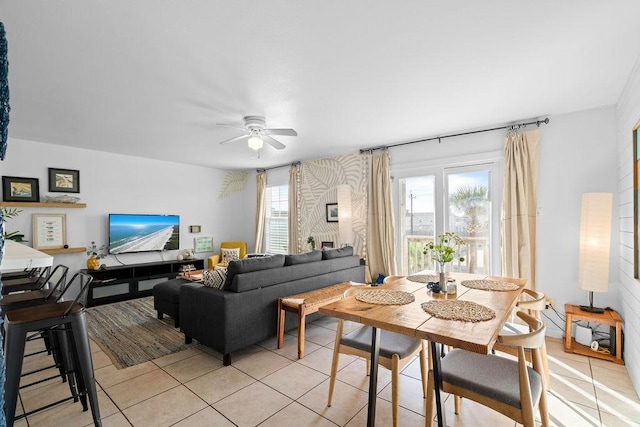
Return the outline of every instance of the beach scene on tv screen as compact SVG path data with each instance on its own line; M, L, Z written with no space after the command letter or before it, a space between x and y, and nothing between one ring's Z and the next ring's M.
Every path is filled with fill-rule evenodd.
M109 224L109 252L113 254L132 252L158 251L165 250L175 250L179 249L179 217L168 215L122 215L111 214Z

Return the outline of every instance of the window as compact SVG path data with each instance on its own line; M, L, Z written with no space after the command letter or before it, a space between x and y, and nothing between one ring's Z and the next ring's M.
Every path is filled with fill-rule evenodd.
M499 184L493 179L496 175L498 163L491 163L461 167L447 167L433 168L418 176L409 176L398 179L399 207L398 224L400 249L399 254L399 267L401 274L408 275L424 270L433 270L433 264L428 255L422 254L424 245L446 231L452 231L459 235L466 243L460 255L465 258L464 262L453 262L451 268L455 271L492 275L492 271L499 271L500 262L499 251L499 215L494 215L493 204L501 202L494 197Z
M266 190L265 239L265 252L280 254L288 254L288 185L282 185L280 186L268 186Z

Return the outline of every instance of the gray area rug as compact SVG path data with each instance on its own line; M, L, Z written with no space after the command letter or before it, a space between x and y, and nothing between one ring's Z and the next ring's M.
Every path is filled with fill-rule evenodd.
M153 296L138 299L99 306L87 309L87 323L89 336L97 343L119 369L135 365L177 352L190 347L195 344L184 345L184 335L177 329L173 327L173 319L166 316L163 320L156 319L157 313L153 308Z

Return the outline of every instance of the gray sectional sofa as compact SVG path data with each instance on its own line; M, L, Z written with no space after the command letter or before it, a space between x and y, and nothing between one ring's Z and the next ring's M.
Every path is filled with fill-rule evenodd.
M275 337L277 332L277 304L278 298L309 291L346 281L364 282L365 272L358 256L354 256L352 247L312 252L298 255L276 255L260 258L250 258L229 262L226 280L222 289L216 289L193 283L187 283L180 286L179 303L180 330L185 334L187 343L194 339L224 355L223 364L230 365L232 353L271 337ZM293 316L288 316L286 328L291 328L297 324Z

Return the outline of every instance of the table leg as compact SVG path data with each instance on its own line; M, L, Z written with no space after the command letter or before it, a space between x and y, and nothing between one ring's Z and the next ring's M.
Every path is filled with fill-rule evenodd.
M572 345L572 313L566 313L565 326L564 349L566 351L571 351Z
M286 313L282 307L282 299L278 299L278 314L277 337L277 348L280 349L283 347L284 335L285 317Z
M371 350L369 392L368 401L368 406L367 427L375 427L375 422L376 403L377 395L377 380L379 356L380 338L380 332L378 328L372 328L372 339Z
M431 354L433 367L436 411L437 413L438 427L442 427L447 426L445 416L444 402L442 400L440 392L442 383L441 362L441 358L440 345L434 341L430 341L431 349Z
M305 327L306 312L304 304L299 306L298 321L298 358L301 359L304 357Z

